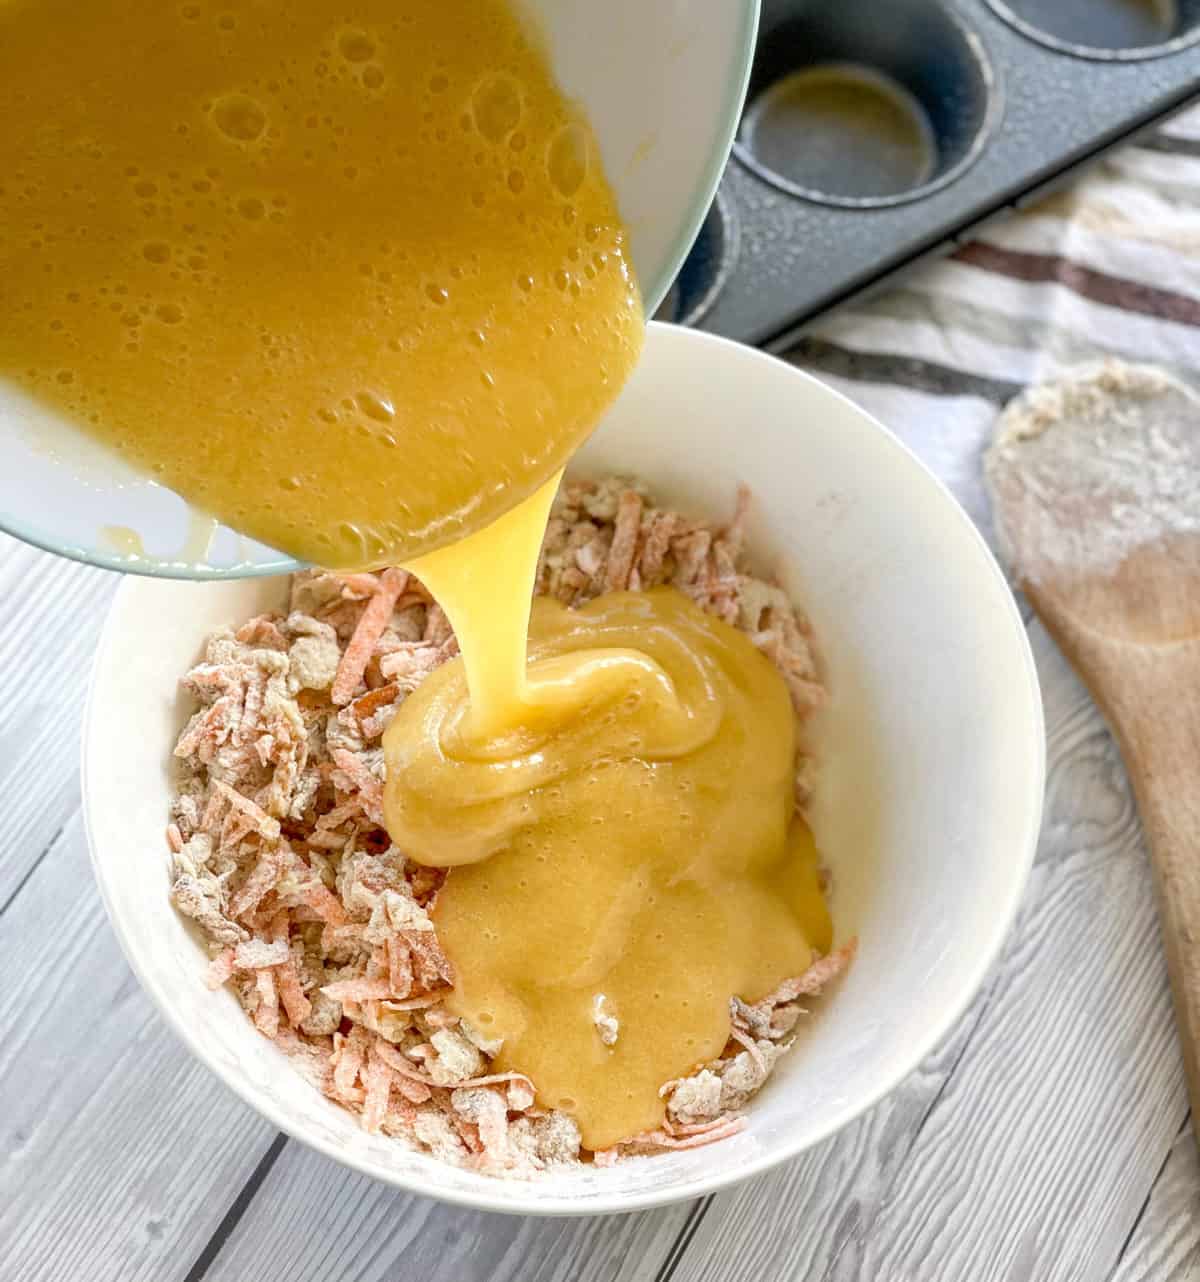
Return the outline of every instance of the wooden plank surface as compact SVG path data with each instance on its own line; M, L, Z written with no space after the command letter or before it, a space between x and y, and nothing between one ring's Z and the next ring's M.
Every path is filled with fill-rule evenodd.
M305 1282L394 1282L411 1279L431 1282L601 1282L632 1266L639 1278L656 1278L690 1216L695 1213L696 1203L625 1216L556 1219L524 1218L470 1211L414 1197L345 1170L321 1155L291 1142L207 1274L204 1282L303 1278Z
M156 1016L120 957L91 882L77 809L76 740L88 655L112 578L0 541L0 582L24 632L6 638L13 656L0 666L8 757L0 757L0 779L29 781L13 812L0 815L8 909L0 918L0 967L25 980L0 997L0 1277L18 1282L57 1282L83 1272L99 1282L144 1278L220 1282L326 1279L530 1282L697 1282L803 1278L1144 1279L1200 1277L1200 1169L1184 1118L1183 1096L1145 863L1136 818L1115 750L1099 716L1044 635L1033 634L1047 705L1050 758L1046 820L1038 861L1017 930L985 989L942 1047L894 1093L858 1123L784 1169L711 1199L628 1217L540 1222L455 1210L375 1184L276 1134L189 1058ZM52 681L41 657L69 653L72 674ZM48 584L58 605L40 608ZM33 768L48 752L56 770Z
M0 636L0 886L0 972L14 979L0 994L0 1276L4 1282L184 1278L274 1137L274 1130L215 1081L169 1033L127 967L104 915L87 860L79 803L79 735L85 687L104 611L119 577L55 558L0 535L0 587L9 620Z
M86 685L103 615L119 580L117 575L52 557L0 534L0 598L5 604L5 624L0 634L0 798L0 909L46 850L79 802L79 724Z
M1176 1138L1111 1282L1196 1282L1200 1277L1200 1157L1193 1128L1189 1123Z
M151 1282L184 1277L274 1136L274 1130L218 1083L167 1030L126 965L104 915L90 872L78 810L0 921L0 972L19 980L0 993L0 1277L7 1282Z

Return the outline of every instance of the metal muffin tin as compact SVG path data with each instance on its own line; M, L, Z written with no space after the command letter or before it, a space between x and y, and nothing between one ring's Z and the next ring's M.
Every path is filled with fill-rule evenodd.
M757 50L734 153L703 231L658 315L767 347L783 347L816 315L930 256L950 252L985 224L1041 196L1105 151L1200 97L1200 0L764 0Z

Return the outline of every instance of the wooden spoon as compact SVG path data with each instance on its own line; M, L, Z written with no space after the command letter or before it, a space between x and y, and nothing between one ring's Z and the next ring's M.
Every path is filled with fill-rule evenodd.
M1161 923L1193 1116L1200 1118L1200 397L1158 369L1109 362L1026 392L1003 412L984 464L1001 541L1017 582L1102 709L1115 733L1135 792L1155 871Z

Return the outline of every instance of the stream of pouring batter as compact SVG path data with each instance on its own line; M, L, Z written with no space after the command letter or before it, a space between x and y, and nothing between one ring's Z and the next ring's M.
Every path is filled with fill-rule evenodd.
M475 535L410 563L408 568L420 578L446 612L458 637L470 692L471 729L480 739L497 736L519 724L530 710L527 664L527 635L539 551L561 475L557 474L531 497Z
M612 594L576 611L542 598L529 605L541 541L558 478L486 530L410 564L448 612L464 656L434 673L404 704L385 735L385 813L392 840L419 862L451 868L433 915L457 979L448 1007L502 1046L495 1067L530 1075L542 1106L571 1113L588 1148L600 1149L662 1123L661 1085L722 1054L729 1034L729 997L757 1000L831 946L831 930L811 834L794 812L795 720L783 680L747 637L670 589ZM608 1046L597 1032L597 1011L618 1020L618 1040Z

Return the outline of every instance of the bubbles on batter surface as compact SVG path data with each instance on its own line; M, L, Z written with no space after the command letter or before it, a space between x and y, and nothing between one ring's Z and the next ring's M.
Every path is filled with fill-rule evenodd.
M370 391L363 391L358 393L354 400L357 409L368 418L381 423L391 423L395 417L395 411L393 403L385 397Z
M86 392L112 435L123 396L194 397L202 404L228 404L262 377L262 412L242 409L243 432L276 441L287 429L283 405L296 389L314 437L366 465L362 485L377 489L412 444L417 419L410 380L420 386L426 352L443 349L457 389L444 408L442 392L430 398L456 422L482 412L508 424L528 396L538 396L543 370L526 383L512 376L513 346L505 327L527 315L540 362L565 352L577 306L568 284L583 281L592 249L608 249L608 225L590 197L600 159L596 151L580 195L566 200L549 180L551 144L572 119L567 106L549 101L540 71L502 39L480 58L493 32L482 16L466 52L439 15L442 5L413 6L414 13L331 7L305 27L274 0L169 0L147 23L161 25L163 57L182 46L211 73L185 85L165 79L161 112L145 114L145 139L131 125L129 145L109 147L99 170L87 148L110 142L98 128L79 143L79 163L54 179L70 212L43 229L30 221L21 229L42 242L29 256L37 280L53 286L53 310L39 316L35 300L14 298L9 312L40 333L39 388L65 405ZM322 316L337 313L341 327L330 344L356 354L340 368L351 380L337 387L319 383L296 346L307 332L286 309L307 307L288 271L279 290L261 291L260 276L285 261L310 267L321 279ZM41 171L13 164L0 177L0 212L19 219ZM118 385L104 393L95 374L89 331L113 354ZM419 502L394 531L372 509L371 526L397 543L429 516ZM277 481L302 469L290 458L267 483L281 519L294 495ZM72 257L89 248L104 268L67 275ZM280 41L264 44L262 12L279 8ZM120 244L113 237L96 201L110 200L122 221ZM581 228L592 219L605 226L601 245L584 246ZM165 476L179 480L178 450L167 440ZM340 235L332 213L344 208L359 237ZM446 451L467 472L470 451L451 438ZM394 518L408 482L403 476L385 510ZM445 220L429 215L455 186ZM236 308L209 305L241 292ZM487 246L484 262L467 252L463 246ZM577 241L584 253L576 264L565 257ZM160 60L144 69L151 81L164 70ZM445 176L434 191L420 174ZM136 90L126 80L113 102Z
M501 74L486 78L475 90L472 100L472 111L477 130L485 138L494 143L501 142L518 127L523 112L522 87L510 76Z
M267 114L257 101L245 94L233 93L218 98L212 105L210 116L214 125L223 136L234 142L252 142L261 138L267 128Z
M372 37L364 31L353 29L345 29L337 35L337 49L342 58L353 64L368 62L376 53L376 44Z
M589 161L587 132L578 124L571 124L560 130L551 142L547 155L547 170L551 181L557 191L565 197L570 197L578 191L587 177Z

